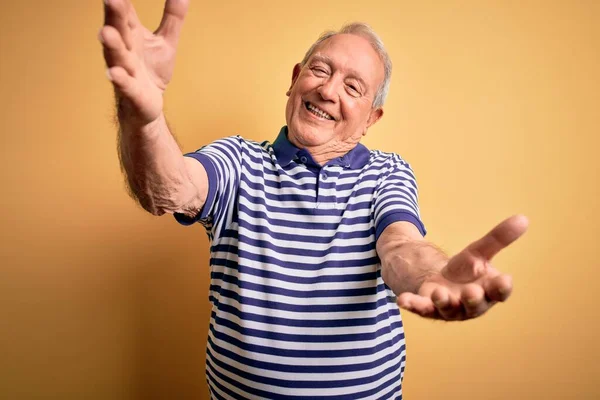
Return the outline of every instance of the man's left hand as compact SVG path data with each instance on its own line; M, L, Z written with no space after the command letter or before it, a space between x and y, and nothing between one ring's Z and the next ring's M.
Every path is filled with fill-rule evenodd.
M490 262L497 253L517 239L528 229L528 219L520 214L507 219L498 225L482 238L474 242L462 251L450 259L442 270L426 278L416 294L407 292L401 294L397 300L400 307L418 314L424 317L447 320L464 320L474 318L482 315L496 303L505 301L510 295L513 289L512 280L509 275L503 274L493 267Z

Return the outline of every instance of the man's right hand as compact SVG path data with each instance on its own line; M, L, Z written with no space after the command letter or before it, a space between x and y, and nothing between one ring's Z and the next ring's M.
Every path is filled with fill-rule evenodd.
M164 13L159 27L153 34L141 24L130 0L105 0L105 21L98 38L102 42L107 68L107 74L114 86L118 100L127 110L128 116L143 125L151 123L161 116L163 106L163 93L171 79L175 63L176 48L184 18L187 12L189 0L166 0Z

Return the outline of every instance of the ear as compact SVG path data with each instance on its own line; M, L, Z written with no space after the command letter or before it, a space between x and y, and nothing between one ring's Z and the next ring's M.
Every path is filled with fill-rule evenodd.
M287 95L289 97L291 93L291 90L298 77L300 73L302 68L300 64L301 63L299 63L295 65L293 69L292 79L290 87L286 93L286 97Z
M383 108L378 108L376 109L372 109L367 122L367 128L371 127L375 123L380 120L384 113ZM365 133L366 135L366 131L365 129Z

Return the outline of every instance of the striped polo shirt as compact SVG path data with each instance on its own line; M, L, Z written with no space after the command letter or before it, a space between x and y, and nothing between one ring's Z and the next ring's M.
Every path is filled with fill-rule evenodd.
M209 298L212 306L206 356L206 373L212 399L401 399L406 354L403 326L398 305L388 298L394 295L381 278L381 264L376 252L376 240L386 226L396 221L411 221L425 235L419 214L416 181L410 166L396 154L368 150L361 143L345 155L321 166L315 162L308 151L297 148L287 140L287 128L283 127L275 143L250 141L238 136L224 138L185 156L196 158L206 169L209 181L207 199L199 215L192 220L176 213L175 218L182 224L202 223L210 239L210 281Z

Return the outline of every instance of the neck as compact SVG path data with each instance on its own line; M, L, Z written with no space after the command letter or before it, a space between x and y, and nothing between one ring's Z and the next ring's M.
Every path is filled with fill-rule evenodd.
M319 146L305 146L298 142L293 138L289 138L291 143L298 148L307 150L311 155L314 161L320 165L324 165L335 158L342 157L358 145L359 141L350 143L344 142L327 143Z
M321 165L325 165L330 161L335 158L341 157L348 153L352 148L348 148L347 150L343 151L336 151L326 150L322 151L317 148L305 148L311 155L315 162Z

